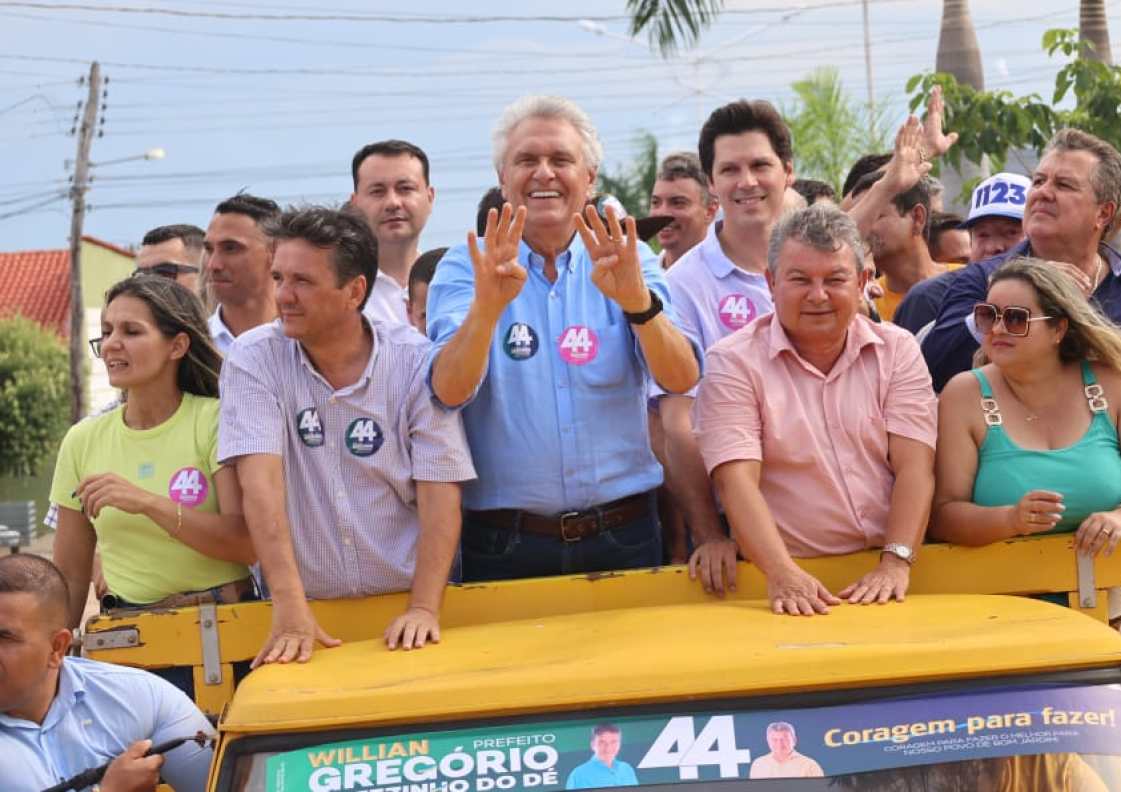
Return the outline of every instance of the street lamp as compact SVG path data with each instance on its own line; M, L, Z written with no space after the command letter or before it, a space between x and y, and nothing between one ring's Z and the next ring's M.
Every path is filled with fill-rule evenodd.
M163 160L166 156L166 151L161 147L154 147L140 154L99 162L90 162L90 167L96 167L133 161L144 160Z

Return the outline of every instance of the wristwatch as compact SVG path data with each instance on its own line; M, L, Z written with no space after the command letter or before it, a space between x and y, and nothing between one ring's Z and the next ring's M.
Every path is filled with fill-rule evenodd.
M639 313L632 313L624 312L624 316L629 323L635 325L641 325L646 323L663 311L663 304L659 297L652 289L648 289L652 303L646 311Z
M891 554L904 561L909 565L913 564L915 560L915 551L910 547L900 543L888 543L881 549L881 556L885 553Z

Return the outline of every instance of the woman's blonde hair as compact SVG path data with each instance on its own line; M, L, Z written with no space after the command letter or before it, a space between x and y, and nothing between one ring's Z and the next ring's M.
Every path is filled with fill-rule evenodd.
M1121 372L1121 329L1100 312L1085 296L1074 281L1051 262L1032 257L1017 257L1006 262L990 278L989 289L998 282L1006 280L1019 280L1034 288L1043 315L1053 317L1047 321L1052 327L1065 318L1068 328L1057 349L1063 362L1092 361ZM974 362L978 367L989 361L979 349Z

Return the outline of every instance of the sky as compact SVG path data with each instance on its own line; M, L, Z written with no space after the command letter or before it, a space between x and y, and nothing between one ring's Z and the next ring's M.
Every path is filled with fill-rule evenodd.
M0 251L66 247L70 207L65 195L77 143L70 131L87 88L78 82L96 59L107 77L104 120L90 150L94 177L83 232L122 246L135 246L147 228L185 221L206 227L214 204L242 189L286 203L338 203L351 192L350 159L362 144L394 136L419 144L430 157L437 204L421 241L421 249L463 242L482 192L497 182L491 155L490 130L504 106L525 93L549 93L571 97L590 114L603 141L609 173L631 161L640 131L654 133L661 152L695 148L700 124L713 108L738 98L764 98L788 108L794 100L790 84L822 66L836 66L850 95L867 100L861 0L727 0L725 12L692 49L666 60L650 49L646 38L628 39L625 0L415 1L408 5L372 0L324 0L319 4L294 0L110 0L0 2ZM1046 28L1077 26L1077 0L973 0L970 4L981 47L987 88L1049 96L1060 61L1043 54L1039 42ZM906 114L905 82L911 75L933 69L941 12L940 0L870 0L874 98L897 124ZM1120 0L1106 3L1116 53ZM116 162L158 147L167 152L164 159Z

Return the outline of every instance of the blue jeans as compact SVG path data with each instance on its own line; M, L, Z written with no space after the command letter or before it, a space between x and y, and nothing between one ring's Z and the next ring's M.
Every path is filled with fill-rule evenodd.
M471 513L465 514L462 535L463 582L470 582L550 576L659 566L662 562L661 530L657 515L655 495L652 491L647 515L579 541L567 542L558 537L550 537L521 532L516 524L513 528L495 526Z

